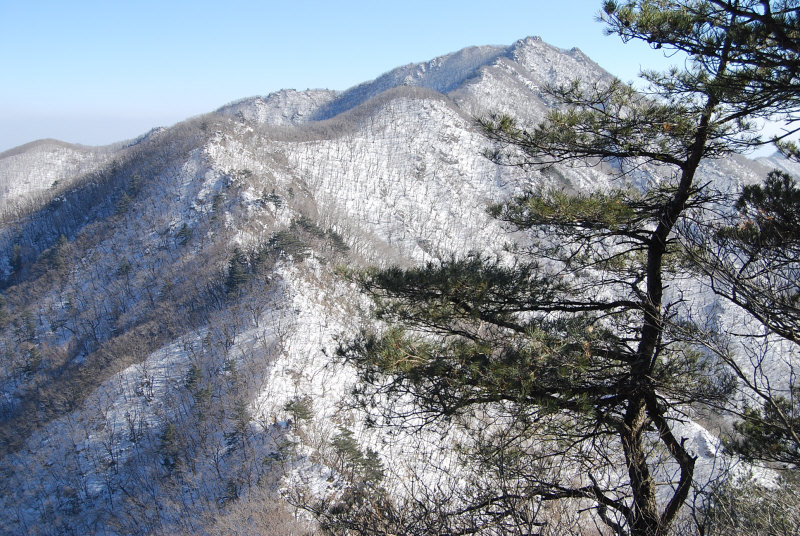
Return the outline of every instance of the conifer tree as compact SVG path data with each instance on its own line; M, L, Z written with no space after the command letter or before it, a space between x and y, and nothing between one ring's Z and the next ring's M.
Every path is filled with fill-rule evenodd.
M770 378L770 370L776 365L765 360L762 344L750 349L749 367L743 366L737 358L718 351L755 400L738 415L743 419L736 427L740 435L729 444L749 459L800 467L800 385L796 381L797 367L790 357L800 352L800 283L797 278L800 268L800 190L794 178L782 171L773 170L764 183L745 186L735 203L736 212L714 218L706 218L703 225L696 224L681 230L693 267L706 277L715 293L739 307L760 323L764 340L771 342L781 341L784 346L786 378Z
M390 404L382 406L388 419L413 416L425 422L491 413L508 433L490 437L485 443L474 445L474 458L500 464L515 475L516 487L481 495L465 510L476 520L469 533L499 526L512 512L498 508L511 499L538 503L571 500L596 513L596 519L616 534L656 536L670 533L693 488L696 458L679 426L695 406L725 407L735 385L725 360L714 361L695 337L680 296L667 291L683 277L686 243L681 229L691 229L695 218L724 199L696 177L702 161L721 158L761 143L753 120L782 114L791 121L797 109L797 1L646 0L604 4L603 16L611 33L688 54L688 68L644 75L651 85L647 95L619 82L592 84L582 81L549 90L564 106L552 111L541 124L529 128L504 115L479 121L495 148L487 155L498 164L543 167L564 163L606 164L619 172L613 189L589 194L565 190L534 191L491 208L491 213L530 239L512 250L514 261L475 255L413 269L373 270L356 276L363 289L376 300L378 317L391 326L384 333L366 332L340 349L340 355L357 366L362 381L358 395L367 408L388 400L413 400L414 405ZM629 172L642 169L652 172L646 185L629 182Z
M629 2L620 7L609 1L606 6L615 16L606 18L613 30L625 39L644 39L658 47L665 39L675 48L710 63L722 60L724 37L728 38L728 73L720 77L721 99L736 104L741 115L749 112L785 123L781 134L771 138L785 156L800 160L800 149L789 137L797 134L800 105L800 3L795 0L710 0L703 2L671 0L667 2ZM739 194L728 195L725 201L736 207L736 212L705 211L702 218L679 230L689 246L689 256L694 268L708 279L715 293L741 308L763 325L765 336L783 340L797 351L800 344L800 286L795 275L800 269L800 223L800 192L794 178L782 171L773 170L762 185L745 186ZM788 359L788 383L772 382L766 373L764 358L750 348L749 367L743 368L736 356L721 355L751 395L763 405L759 409L747 408L739 415L744 421L737 427L741 435L730 444L751 459L779 462L800 467L800 390L792 361ZM661 41L647 38L655 32ZM713 30L727 25L726 33ZM702 33L703 39L690 37ZM638 11L642 16L630 17Z
M239 289L241 285L245 283L249 277L249 265L247 257L237 245L234 250L228 265L228 272L225 284L226 292L230 294Z

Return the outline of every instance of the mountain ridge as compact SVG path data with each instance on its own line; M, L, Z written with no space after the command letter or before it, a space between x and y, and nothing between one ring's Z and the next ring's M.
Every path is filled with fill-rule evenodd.
M427 457L452 464L452 453L438 451L440 437L389 439L368 428L346 399L355 377L347 365L332 359L340 336L354 333L370 319L368 303L339 272L366 266L417 265L471 253L503 258L505 245L524 244L525 236L511 233L488 215L486 206L534 188L605 189L612 181L608 166L554 167L542 172L495 166L481 155L487 144L472 118L496 110L534 121L549 109L543 86L577 77L594 80L610 76L578 50L563 51L530 37L507 47L478 47L397 69L345 92L288 90L241 101L142 136L90 170L66 171L57 188L42 188L37 203L0 221L0 272L4 281L0 320L0 353L7 358L0 374L0 474L1 532L12 534L37 526L44 533L154 534L182 532L226 534L221 522L238 507L255 511L267 502L284 505L288 487L320 497L341 492L345 473L334 439L347 430L362 449L374 449L397 475L416 470ZM759 180L768 168L738 157L704 164L708 180ZM703 459L713 459L721 447L694 427L686 435L702 440ZM43 173L52 164L66 169L62 160L29 163L27 172ZM658 169L642 167L641 181L657 177ZM11 181L22 172L2 172Z
M537 36L521 39L509 46L490 45L469 47L420 63L413 63L393 69L372 80L359 84L341 92L328 90L282 90L263 97L253 97L234 102L219 109L215 112L225 115L237 114L260 123L280 125L306 123L331 119L360 105L388 90L403 86L421 87L445 94L462 91L464 87L481 78L482 70L500 66L503 59L510 60L523 66L537 66L535 54L546 56L553 53L568 56L596 71L603 77L610 76L576 47L568 51L546 44ZM547 83L565 82L554 78L555 68L551 67L549 73L534 69L530 71L540 82ZM276 118L273 106L283 109L287 105L290 110L294 110L290 118ZM300 110L301 104L289 103L292 97L317 102Z

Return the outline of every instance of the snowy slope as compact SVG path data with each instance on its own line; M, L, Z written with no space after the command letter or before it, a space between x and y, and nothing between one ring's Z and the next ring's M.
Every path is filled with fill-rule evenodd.
M240 119L244 121L274 125L294 125L308 122L320 107L324 106L336 97L337 92L328 90L309 90L301 92L293 90L283 90L264 97L254 97L234 102L219 109L216 113L228 117Z
M773 169L779 169L796 176L800 175L800 162L788 160L777 153L772 156L758 158L756 161L763 166Z
M441 93L446 93L464 84L466 80L476 75L479 69L507 53L509 49L502 47L485 46L467 48L457 52L440 57L425 63L407 65L386 73L372 81L361 84L345 91L335 99L318 110L314 115L314 120L324 120L338 115L359 105L389 89L401 86L415 86L434 90Z
M450 95L465 111L477 117L490 112L507 113L523 121L534 122L541 119L552 99L547 95L546 88L579 80L591 83L611 80L610 75L576 48L566 51L551 46L537 37L528 37L511 46L495 61L482 67L480 74L451 91Z
M54 140L43 140L27 144L0 154L0 212L6 207L22 200L27 196L33 195L54 187L60 183L98 169L112 158L115 152L114 147L88 147L68 144Z
M330 441L344 429L388 458L405 456L409 466L434 454L439 438L426 446L383 438L364 429L359 415L345 403L353 372L331 359L339 336L368 321L368 304L336 273L339 267L417 263L475 251L497 254L513 237L485 213L487 205L550 182L585 189L606 187L610 179L604 167L564 168L543 174L493 166L481 154L487 144L473 124L474 116L502 110L533 121L547 111L546 85L575 79L598 80L609 76L578 50L563 51L530 37L507 47L477 47L399 69L346 91L285 91L232 103L209 115L149 134L126 153L51 143L24 146L0 156L0 185L7 197L24 196L99 170L109 185L93 203L104 210L80 210L80 225L67 226L48 216L82 200L67 194L56 204L0 229L0 265L10 274L16 245L24 244L28 260L8 277L0 327L1 391L0 532L56 534L226 533L221 523L236 507L266 493L277 503L279 488L297 480L314 492L337 489L339 461ZM707 164L704 172L709 180L757 182L770 168L744 158ZM686 426L700 457L711 461L717 448L705 431ZM308 403L313 415L300 419L286 404ZM249 270L240 282L229 275L242 257ZM721 324L730 320L723 309L712 310ZM69 236L66 244L54 241L60 233ZM453 461L440 452L442 466Z

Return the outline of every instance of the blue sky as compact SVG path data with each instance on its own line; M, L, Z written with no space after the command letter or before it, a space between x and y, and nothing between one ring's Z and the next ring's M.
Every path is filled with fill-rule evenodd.
M284 88L325 88L343 90L405 64L424 61L471 45L508 44L534 34L551 44L568 49L576 46L608 70L627 81L635 79L640 67L667 66L662 54L639 43L622 44L617 37L603 35L603 25L595 21L602 0L438 1L272 1L228 0L224 2L153 0L124 1L120 0L84 1L0 0L0 151L41 138L56 138L67 142L98 145L135 137L156 126L167 126L247 96L262 95Z

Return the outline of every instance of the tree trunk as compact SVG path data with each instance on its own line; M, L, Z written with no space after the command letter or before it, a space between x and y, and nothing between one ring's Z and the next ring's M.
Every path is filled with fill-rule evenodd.
M629 400L624 423L621 429L620 434L627 464L633 499L633 504L628 522L631 536L655 536L659 534L660 515L657 501L655 484L647 463L647 455L643 439L643 435L650 423L646 411L644 396L638 395Z

